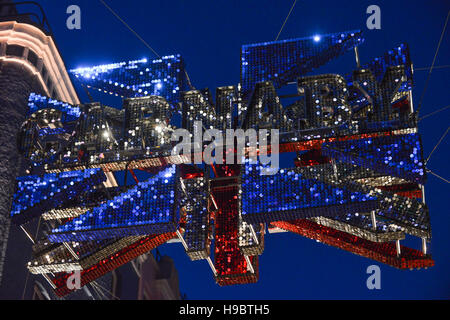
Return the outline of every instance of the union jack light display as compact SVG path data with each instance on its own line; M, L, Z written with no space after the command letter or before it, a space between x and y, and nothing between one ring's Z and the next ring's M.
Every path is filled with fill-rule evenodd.
M12 222L23 224L39 217L47 222L49 229L35 245L28 269L35 274L54 274L52 282L57 295L64 296L72 291L64 285L72 272L81 270L81 284L85 285L118 267L170 240L179 239L191 260L206 260L219 286L258 282L260 258L268 233L287 231L402 269L426 268L435 265L425 245L431 238L429 213L423 197L426 174L421 140L412 103L413 70L408 47L405 43L361 66L344 74L309 74L337 57L357 49L364 41L360 30L333 34L242 46L240 84L218 88L214 98L209 90L197 90L191 86L181 55L171 55L152 61L145 59L72 70L72 75L86 87L124 98L123 109L118 109L95 103L72 105L35 94L30 95L28 119L22 125L18 141L19 148L28 160L29 175L18 178L11 214ZM229 130L271 129L279 131L278 144L256 145L256 151L247 143L223 144L224 157L236 159L239 151L245 156L254 151L259 155L295 153L295 161L288 166L274 168L254 159L228 163L193 163L204 151L208 143L203 140L185 143L184 147L189 153L174 153L173 131L185 128L194 136L210 129ZM400 244L407 234L422 240L422 250L411 249ZM296 87L295 93L287 97L279 94L279 90L288 86ZM127 184L128 174L132 176L136 185ZM140 181L138 172L147 178Z

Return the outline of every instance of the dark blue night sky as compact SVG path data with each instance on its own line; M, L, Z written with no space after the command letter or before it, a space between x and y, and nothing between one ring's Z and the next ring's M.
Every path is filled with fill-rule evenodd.
M159 248L162 254L173 256L180 277L180 289L191 299L387 299L450 298L450 212L449 207L450 185L430 175L426 188L426 201L430 208L433 232L431 250L437 266L427 270L411 271L398 270L294 234L275 234L266 236L266 249L260 260L260 279L258 283L243 286L221 287L215 284L211 270L205 261L191 263L180 244L167 244ZM112 0L106 2L120 15L161 55L180 53L184 58L193 84L198 88L208 87L214 91L217 86L238 84L240 45L274 40L292 4L293 0L141 0ZM431 65L447 13L450 9L450 2L443 0L415 1L367 1L355 0L333 1L299 1L279 38L286 39L357 29L362 29L366 42L359 48L362 64L403 42L409 43L413 62L417 69ZM97 0L41 0L55 34L55 38L68 69L155 56ZM421 112L424 115L449 105L450 68L434 69ZM426 156L430 153L434 146L450 124L450 109L419 122ZM450 179L450 134L434 153L427 167L445 178ZM318 73L347 73L355 67L353 54L349 53L316 71ZM66 29L66 8L72 4L80 5L82 12L82 29L77 32ZM366 28L366 8L374 3L381 7L382 29L373 31ZM374 263L381 266L381 290L369 291L366 286L366 268ZM436 62L437 66L450 64L450 26L448 26ZM418 105L428 71L417 71L415 75L414 102ZM121 104L108 96L94 96L106 104ZM405 242L419 250L420 239ZM87 103L87 97L79 90L80 97Z

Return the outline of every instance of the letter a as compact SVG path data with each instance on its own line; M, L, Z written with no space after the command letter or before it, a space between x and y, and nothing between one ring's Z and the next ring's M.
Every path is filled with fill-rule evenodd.
M379 6L375 5L372 5L368 7L366 13L372 15L368 17L366 24L368 29L370 30L377 29L381 29L381 10Z
M79 30L81 29L81 10L79 6L75 5L70 5L67 9L66 14L71 14L68 18L66 22L67 28L70 30L76 29Z
M367 280L366 284L368 289L371 290L375 289L380 290L381 288L381 272L379 266L375 265L370 265L367 269L366 273L371 275Z
M79 270L77 270L67 279L66 284L68 289L71 290L77 290L81 289L81 274Z

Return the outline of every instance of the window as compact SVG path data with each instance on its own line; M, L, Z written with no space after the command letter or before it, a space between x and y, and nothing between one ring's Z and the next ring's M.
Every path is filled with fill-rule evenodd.
M28 61L31 63L36 67L37 67L38 59L38 57L36 53L31 50L29 50L28 57Z
M45 64L44 66L43 64L41 74L43 79L44 79L45 82L45 78L47 74L47 67L46 69Z
M24 47L17 45L8 45L6 49L6 55L9 56L14 56L21 57L23 56L24 48Z

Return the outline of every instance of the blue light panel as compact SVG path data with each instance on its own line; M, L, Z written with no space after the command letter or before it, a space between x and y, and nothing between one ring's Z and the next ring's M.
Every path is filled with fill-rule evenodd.
M83 171L77 171L65 172L57 174L47 174L41 177L37 176L31 176L19 177L17 180L18 184L16 193L14 194L11 215L13 221L18 224L22 224L29 221L45 212L62 205L64 202L74 198L106 180L106 177L101 169L88 169Z
M187 90L187 79L184 67L184 62L179 54L164 57L150 61L146 59L102 65L85 68L74 69L70 71L80 82L90 87L97 89L102 92L112 94L126 98L140 97L153 95L165 97L172 104L180 102L180 92Z
M400 87L399 91L406 91L411 90L413 83L413 72L412 65L409 48L407 44L401 44L397 47L392 49L380 56L373 59L368 63L360 66L363 69L369 69L375 77L378 82L381 83L386 72L388 67L393 67L403 65L405 69L406 82ZM352 82L352 75L347 73L346 78L349 82Z
M307 179L300 173L300 169L283 169L273 175L261 175L260 169L258 165L247 164L242 179L242 218L249 223L267 223L275 221L286 221L319 216L332 217L355 212L370 212L378 207L377 199L361 192L352 192L341 187L336 187L314 179Z
M62 117L61 122L63 123L78 120L81 115L81 110L79 107L70 105L71 104L66 103L43 96L34 93L30 93L28 104L29 108L27 115L27 117L31 116L34 113L40 110L49 109L53 109L58 110L62 112Z
M142 235L159 234L176 231L178 223L178 205L176 197L176 168L172 166L146 181L129 190L67 223L53 230L49 237L50 242L84 241Z
M363 40L360 30L296 39L261 43L257 44L243 45L241 53L241 80L244 96L248 94L254 87L256 83L266 81L272 81L276 88L281 87L289 82L296 81L298 77L303 76L356 46L362 44Z
M384 174L377 173L370 169L358 165L345 163L333 163L306 167L299 169L305 178L316 179L330 185L345 188L353 192L369 193L379 199L379 208L375 210L375 215L391 226L401 226L403 231L419 237L431 237L431 228L428 207L421 200L397 195L389 191L382 190L377 187L397 185L402 183L400 179ZM370 212L361 210L358 214L370 214ZM340 218L336 217L332 219L343 220Z
M423 151L419 135L417 134L406 134L408 135L391 136L353 140L327 143L322 146L322 150L323 154L343 162L354 164L371 169L377 172L402 178L406 180L421 184L425 183L426 177L424 167Z

